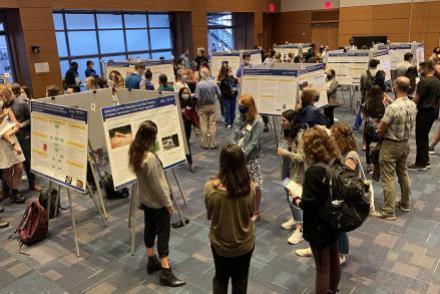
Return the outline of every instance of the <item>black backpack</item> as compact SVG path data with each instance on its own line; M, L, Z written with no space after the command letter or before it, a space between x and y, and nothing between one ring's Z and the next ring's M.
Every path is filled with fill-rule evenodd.
M105 174L101 181L100 182L101 186L105 192L108 199L114 199L127 198L129 195L129 191L127 188L123 188L119 190L115 191L113 183L112 175L108 173L105 173Z
M325 181L329 186L329 192L330 196L321 209L321 215L327 222L331 229L341 232L348 232L360 227L368 216L370 211L370 187L368 183L360 178L354 173L339 162L335 162L329 165L317 164L327 169Z

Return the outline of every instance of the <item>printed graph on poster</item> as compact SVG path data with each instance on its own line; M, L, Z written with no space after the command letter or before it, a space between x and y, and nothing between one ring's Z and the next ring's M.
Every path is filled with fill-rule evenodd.
M88 116L87 111L80 109L42 102L31 101L31 123L32 127L31 138L31 168L32 172L58 184L82 193L86 192L87 163L88 141Z
M102 121L106 140L106 145L109 156L110 166L115 188L117 190L130 185L136 182L136 177L129 167L129 160L128 153L130 146L134 139L141 123L148 120L152 121L157 125L158 129L154 151L162 162L165 169L172 167L186 160L183 132L180 121L181 117L175 99L174 95L162 97L142 100L134 102L106 107L101 108Z

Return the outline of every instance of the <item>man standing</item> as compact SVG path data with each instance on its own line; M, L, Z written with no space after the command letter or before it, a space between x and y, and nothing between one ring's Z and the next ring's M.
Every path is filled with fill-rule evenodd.
M429 160L429 133L435 120L436 120L439 114L440 98L440 80L434 76L435 72L433 61L427 61L425 65L425 77L418 84L414 101L417 105L418 112L416 118L416 138L417 152L415 164L409 166L409 170L414 170L425 171L431 167Z
M379 135L383 140L380 152L380 170L381 180L383 185L384 201L383 209L373 212L373 217L391 220L396 220L395 207L397 206L402 212L410 212L410 204L411 186L406 164L408 156L410 152L409 139L414 123L417 110L415 103L410 100L407 95L410 85L409 79L405 77L400 77L396 80L394 91L397 99L387 108L377 131ZM394 174L396 171L401 191L401 199L396 204L394 184Z
M91 76L92 77L96 79L99 78L99 75L97 75L96 70L94 68L94 62L90 60L89 59L86 63L87 68L86 68L85 72L85 76L86 78Z
M406 52L404 56L404 61L397 64L396 67L396 73L397 77L404 76L406 73L409 67L413 66L413 64L411 62L413 58L413 54L409 52Z
M190 55L189 49L185 49L183 53L180 56L180 58L182 61L184 68L188 70L189 69L191 69L191 65L190 58L189 53Z
M130 90L131 89L140 89L140 84L142 80L142 76L145 71L145 65L142 63L136 63L134 68L135 72L126 77L125 82L125 87Z
M201 142L201 147L205 149L211 148L212 149L216 149L218 146L216 142L216 116L217 112L216 105L216 100L221 96L221 92L219 88L215 82L211 80L211 76L209 70L206 68L201 68L200 73L202 80L197 83L195 91L195 97L197 101L198 110L200 118Z
M195 59L196 67L196 71L199 71L201 66L208 66L209 62L209 60L207 56L205 55L205 51L202 49L200 49L196 58Z
M75 92L80 92L80 84L81 82L78 73L78 63L76 62L71 62L70 64L70 68L66 71L64 79L65 89L71 88Z
M11 109L18 122L22 125L18 132L17 131L16 136L22 149L25 159L24 166L28 181L29 185L29 189L38 192L42 190L40 186L35 183L35 175L31 171L31 142L30 137L31 133L30 116L30 109L29 100L24 100L15 95L14 96L11 102ZM12 84L11 86L13 93L17 91L14 89L20 89L20 86L17 84Z

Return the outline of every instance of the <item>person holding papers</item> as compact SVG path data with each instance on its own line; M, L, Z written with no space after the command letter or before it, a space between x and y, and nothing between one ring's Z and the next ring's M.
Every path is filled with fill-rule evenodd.
M264 124L262 119L258 113L253 97L248 95L240 96L239 103L239 109L240 115L236 117L233 125L231 142L240 146L243 151L252 180L255 184L256 188L255 206L255 210L252 217L253 221L257 221L260 216L260 207L262 195L263 183L263 178L261 168L260 152L261 148L261 138L264 128Z
M1 85L0 88L1 105L0 122L0 134L2 137L0 140L0 167L3 171L2 185L2 189L5 196L10 198L10 202L23 203L25 202L25 198L18 190L18 186L20 182L23 171L23 163L25 160L23 153L15 134L18 132L21 125L16 119L11 109L12 93L10 89L5 85Z
M129 165L131 169L136 175L138 186L138 193L145 216L144 241L148 258L147 269L148 275L160 270L159 281L162 286L177 287L185 285L183 281L178 279L171 270L168 258L169 254L170 223L173 210L170 191L167 180L164 173L162 163L156 154L157 126L154 122L148 120L141 123L133 141L129 149ZM154 244L157 236L157 248L160 260L154 253Z

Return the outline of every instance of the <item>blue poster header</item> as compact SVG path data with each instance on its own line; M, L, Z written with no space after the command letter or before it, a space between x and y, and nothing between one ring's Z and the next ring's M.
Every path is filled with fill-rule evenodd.
M248 50L242 50L242 53L245 54L261 54L261 50L259 49L250 49Z
M75 108L53 104L45 102L31 101L31 112L38 112L66 118L68 118L85 122L87 124L88 119L88 115L87 111L83 110L84 109Z
M240 55L240 53L238 52L214 52L213 51L212 56L234 56L239 57Z
M361 52L354 50L355 51L339 52L328 52L328 56L331 57L362 57L369 56L369 51L361 51Z
M389 54L389 52L387 48L386 50L376 51L374 53L374 57L382 56L385 55Z
M101 108L101 112L103 121L105 121L108 119L133 113L140 112L147 110L161 107L169 105L176 105L174 94L169 96L162 97L151 99L147 99L139 101L124 104L109 106Z
M316 63L318 64L308 65L303 69L300 70L300 74L303 74L319 70L323 70L325 66L324 65L323 63Z
M407 44L401 43L403 44L390 44L389 47L390 50L408 49L411 49L412 48L412 44L410 43L405 43Z
M171 60L146 60L148 61L137 62L117 61L111 61L107 63L107 67L108 66L129 67L138 63L141 63L148 67L149 66L160 65L167 64L171 64L174 62Z
M278 69L264 69L248 68L244 68L243 71L243 75L265 76L286 76L297 77L299 73L299 71L298 70Z

